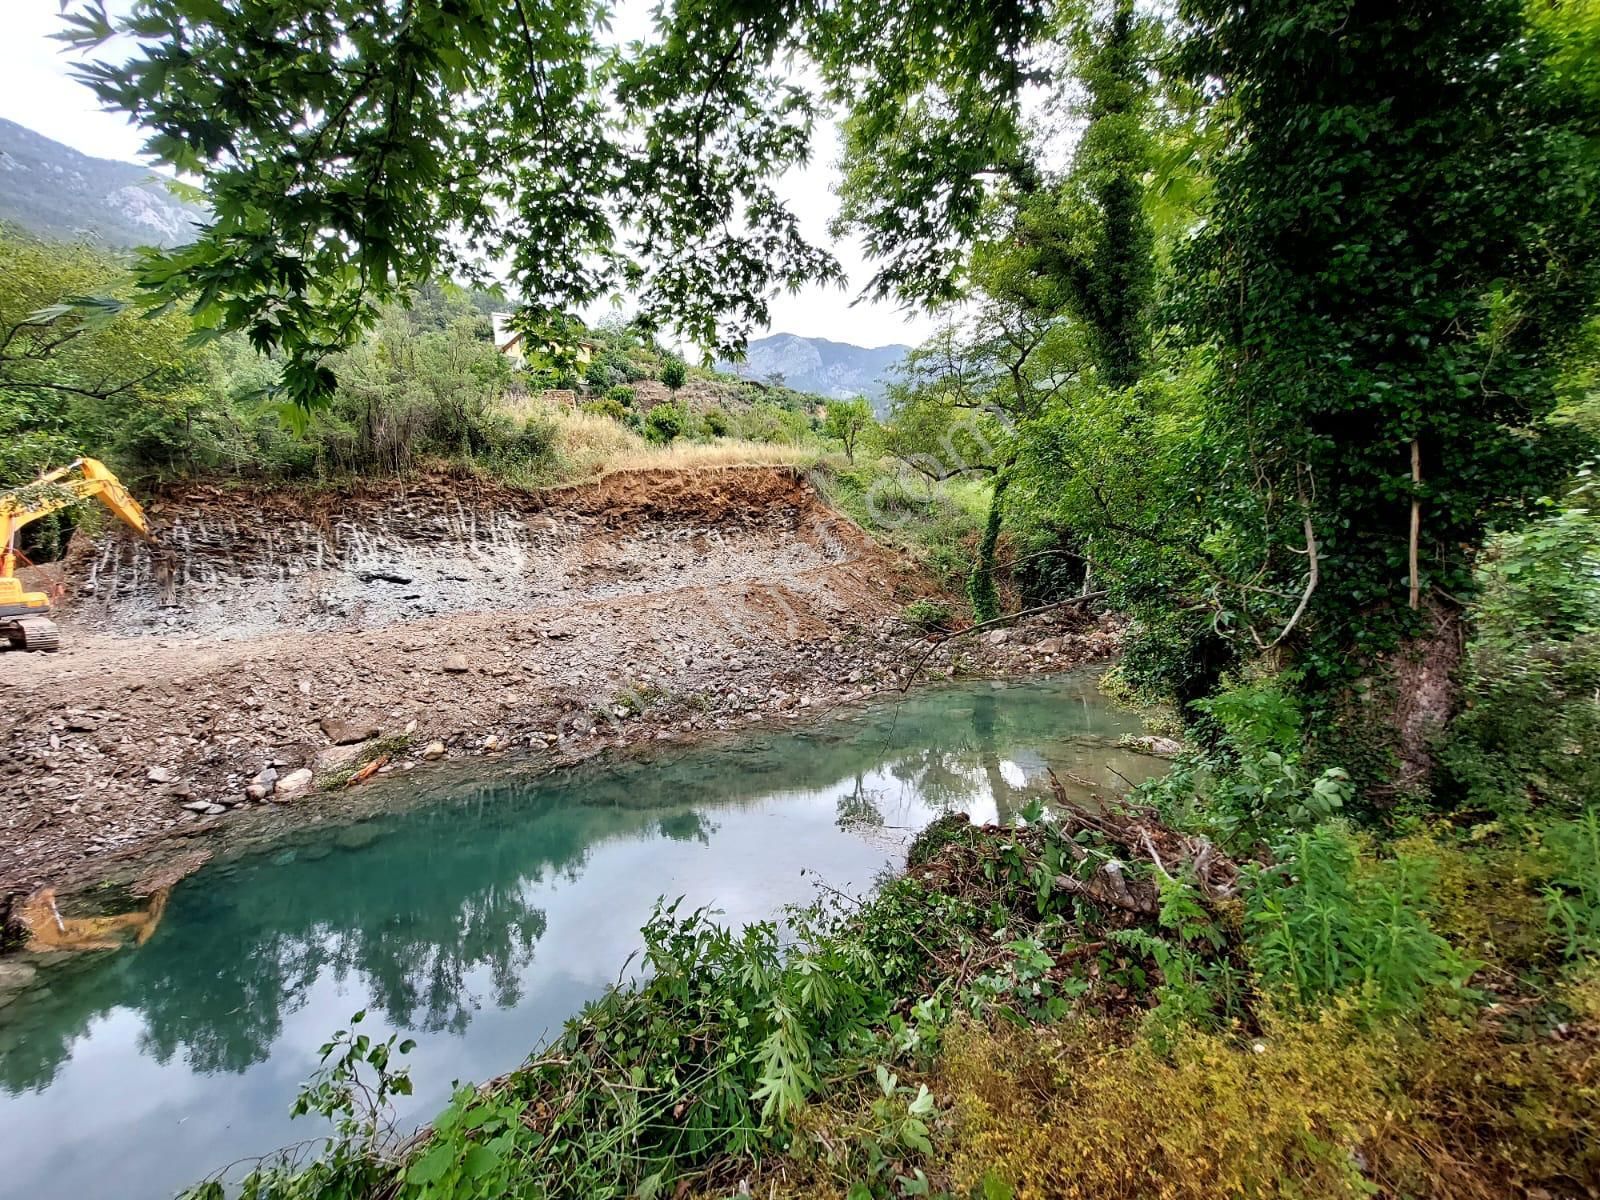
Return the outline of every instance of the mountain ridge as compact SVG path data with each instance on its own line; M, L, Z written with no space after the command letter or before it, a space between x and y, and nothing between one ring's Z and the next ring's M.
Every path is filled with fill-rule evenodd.
M866 398L881 416L887 406L886 387L911 347L897 342L877 347L863 347L830 339L778 332L750 342L743 362L718 362L719 369L744 377L760 380L781 376L783 385L830 399L842 399L858 396Z
M147 166L89 156L12 121L0 117L0 219L36 235L58 239L88 239L119 248L147 245L169 247L192 241L194 224L208 219L206 209L179 199L168 187L169 181Z

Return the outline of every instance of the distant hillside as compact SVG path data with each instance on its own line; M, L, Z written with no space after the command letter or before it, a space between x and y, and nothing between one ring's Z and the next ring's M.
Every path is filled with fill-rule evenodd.
M192 225L206 218L205 210L177 199L150 169L133 164L90 157L8 120L0 119L0 221L13 223L37 235L59 239L87 238L113 247L143 245L172 246L192 240Z
M780 333L751 342L744 363L718 363L720 369L761 381L779 375L786 387L834 399L864 395L881 414L885 406L885 384L910 348L901 344L868 348L827 340Z

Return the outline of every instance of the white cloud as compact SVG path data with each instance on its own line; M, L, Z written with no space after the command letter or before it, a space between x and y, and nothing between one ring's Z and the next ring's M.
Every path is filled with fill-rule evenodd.
M76 58L71 51L50 37L63 27L57 0L6 0L5 38L0 38L0 115L92 156L137 161L145 136L121 115L102 111L94 95L69 75ZM125 5L111 4L113 11Z
M49 36L61 28L58 0L6 0L6 36L0 40L0 115L83 152L102 158L138 161L144 135L120 114L104 112L91 92L70 77L74 56ZM859 246L847 241L831 243L849 278L846 288L811 286L794 295L782 293L773 300L770 332L785 332L869 346L898 342L917 343L930 333L934 322L924 314L904 311L891 304L852 301L872 272ZM800 216L806 236L828 245L826 224L836 205L831 189L836 176L837 130L830 122L819 127L813 162L788 174L779 185ZM652 0L626 0L613 18L613 36L624 40L646 35ZM127 7L127 0L107 5L113 12Z

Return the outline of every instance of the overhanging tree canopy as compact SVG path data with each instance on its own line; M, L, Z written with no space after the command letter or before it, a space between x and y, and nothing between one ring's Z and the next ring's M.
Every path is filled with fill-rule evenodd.
M119 34L137 42L131 58L92 57L79 72L107 106L127 112L150 132L149 153L202 183L215 218L191 246L144 256L140 280L161 301L190 303L201 328L246 331L258 348L284 352L288 392L307 405L333 385L320 359L356 339L385 299L443 269L471 275L503 255L534 316L580 307L621 288L633 293L647 322L676 329L709 349L734 353L765 322L771 290L840 277L831 253L808 243L773 180L808 157L814 120L827 101L850 104L852 138L872 145L897 187L848 211L886 262L873 289L907 295L946 294L990 173L1018 168L1020 92L1038 74L1028 63L1054 32L1054 5L1031 1L976 8L950 0L911 6L871 0L827 6L688 0L667 10L649 44L610 45L603 8L589 0L294 0L140 0L121 18L96 0L72 6L66 40L90 54Z

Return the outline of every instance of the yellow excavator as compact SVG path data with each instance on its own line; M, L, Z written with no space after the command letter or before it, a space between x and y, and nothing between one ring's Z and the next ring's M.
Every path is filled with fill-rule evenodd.
M51 601L47 593L25 591L15 573L20 553L16 545L20 529L34 521L88 498L97 498L119 518L153 544L158 541L144 511L117 478L101 461L86 457L45 474L32 483L0 493L0 643L8 642L12 648L30 651L56 651L59 647L59 629L50 617Z

